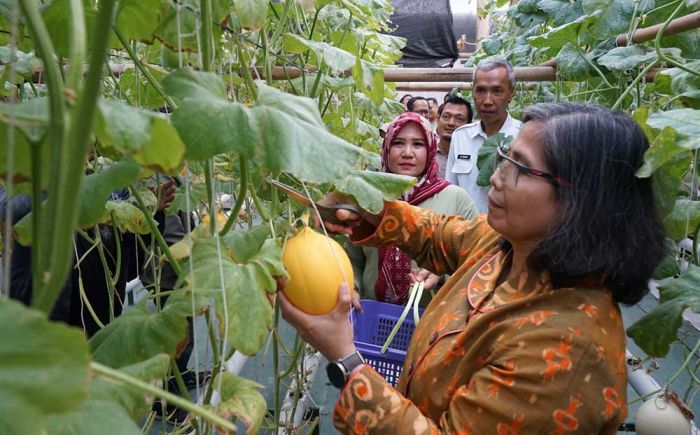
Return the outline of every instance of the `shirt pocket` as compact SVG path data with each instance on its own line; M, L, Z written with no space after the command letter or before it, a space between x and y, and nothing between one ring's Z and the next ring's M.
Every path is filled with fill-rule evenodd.
M462 159L458 158L455 161L451 171L458 174L469 174L473 169L475 164L474 159L475 156L471 156L470 158L463 157Z

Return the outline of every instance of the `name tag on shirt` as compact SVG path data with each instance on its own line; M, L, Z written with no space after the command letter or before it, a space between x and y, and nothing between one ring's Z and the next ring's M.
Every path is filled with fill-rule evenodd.
M468 161L471 160L471 155L469 154L458 154L457 157L458 160L464 160Z

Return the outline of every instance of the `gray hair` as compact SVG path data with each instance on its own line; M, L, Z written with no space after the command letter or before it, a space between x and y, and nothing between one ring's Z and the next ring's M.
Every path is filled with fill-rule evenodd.
M497 68L505 68L506 70L510 87L513 88L515 83L515 74L514 69L511 63L503 57L499 56L494 56L482 60L478 63L475 69L474 74L474 78L476 78L476 74L480 71L488 72Z

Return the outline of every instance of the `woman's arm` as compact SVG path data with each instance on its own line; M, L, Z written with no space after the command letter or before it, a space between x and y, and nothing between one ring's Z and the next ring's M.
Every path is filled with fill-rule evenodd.
M365 231L352 233L350 238L354 243L372 246L396 245L417 262L419 266L437 274L452 274L478 247L493 243L499 236L480 218L473 220L466 220L457 216L445 216L434 213L430 210L412 206L402 201L386 202L384 211L372 234L367 235Z

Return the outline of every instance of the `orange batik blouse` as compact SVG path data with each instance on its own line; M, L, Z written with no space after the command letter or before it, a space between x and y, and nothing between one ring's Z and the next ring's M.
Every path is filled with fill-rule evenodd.
M619 309L609 290L602 288L552 288L548 273L525 273L494 288L498 276L510 253L502 250L498 243L500 236L486 222L484 215L472 221L444 216L400 202L387 203L384 215L374 234L358 229L352 239L356 243L370 245L396 244L424 267L440 275L452 274L424 312L411 342L402 374L395 389L368 365L355 372L343 390L334 410L334 426L343 433L409 434L418 433L499 434L613 434L627 415L626 394L625 337Z

